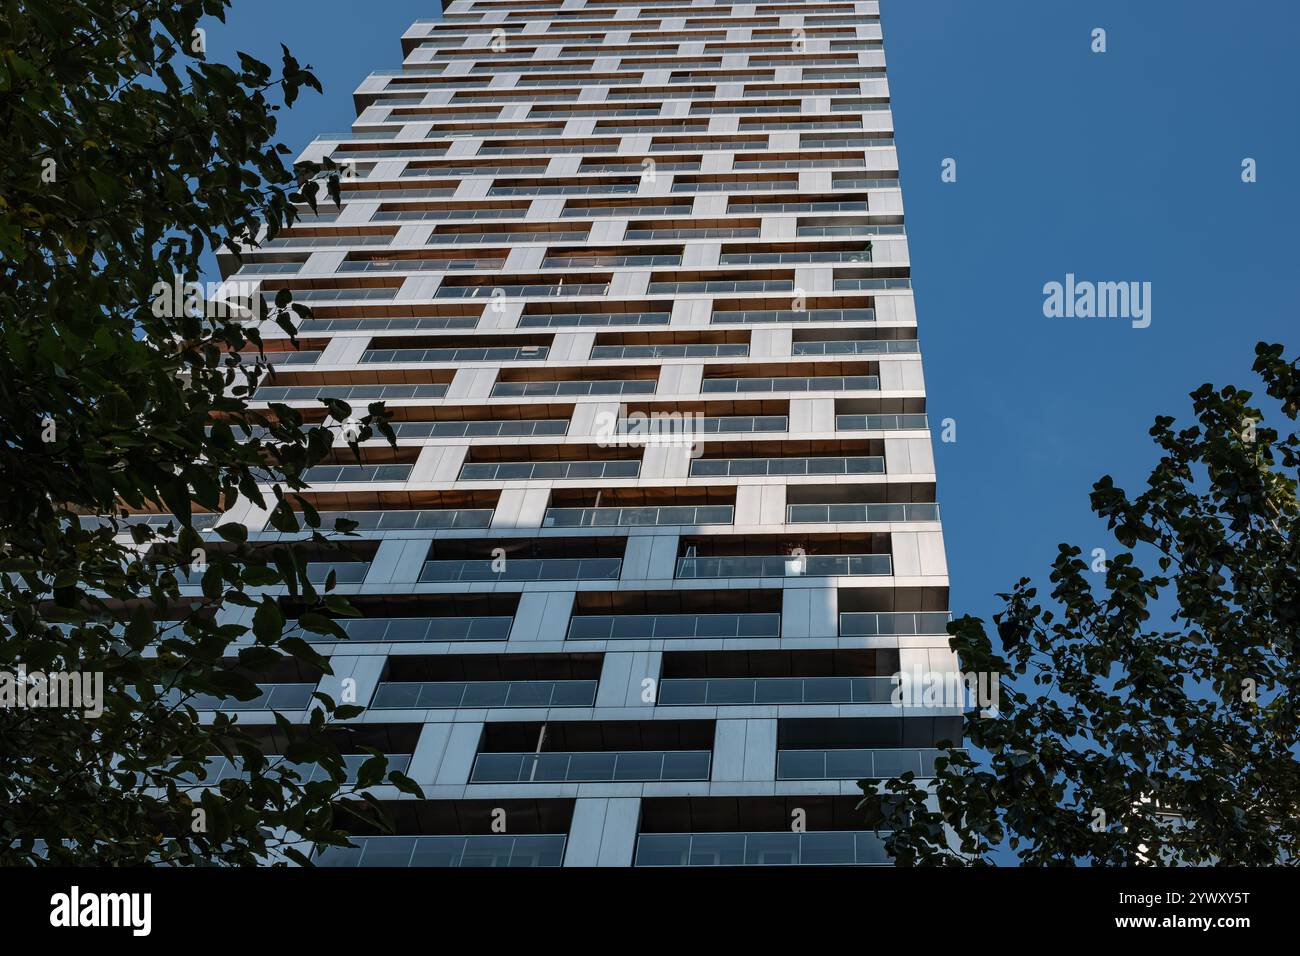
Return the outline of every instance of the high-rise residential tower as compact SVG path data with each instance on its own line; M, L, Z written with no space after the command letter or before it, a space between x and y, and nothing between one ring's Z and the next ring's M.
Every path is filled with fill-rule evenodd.
M867 0L458 0L403 35L403 67L372 74L354 94L359 115L350 133L319 138L301 158L348 163L340 208L324 207L248 255L238 278L255 277L267 294L286 287L315 313L300 329L300 350L279 356L277 378L257 394L322 417L321 396L388 403L399 442L366 442L359 465L340 439L335 463L313 470L310 497L329 523L340 513L360 524L341 552L320 556L363 616L345 623L351 640L324 644L336 672L321 687L367 705L360 738L385 750L423 788L424 800L387 791L400 835L359 837L360 851L329 851L326 862L399 865L639 865L886 863L880 844L855 811L860 779L931 770L935 744L959 736L959 709L897 698L894 676L956 671L945 633L948 588L878 4ZM290 707L318 675L294 675L270 689L269 706Z

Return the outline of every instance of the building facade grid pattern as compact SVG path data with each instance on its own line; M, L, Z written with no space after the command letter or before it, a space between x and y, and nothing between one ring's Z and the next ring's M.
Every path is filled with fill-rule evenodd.
M895 704L891 675L957 671L945 634L948 585L878 5L870 0L747 3L652 0L454 0L439 19L416 22L402 38L402 68L371 74L354 93L358 116L351 132L319 136L299 159L347 164L341 197L228 265L231 280L255 279L267 297L284 288L312 309L295 350L271 322L263 328L278 374L256 397L320 413L321 397L387 402L399 443L365 442L359 463L344 444L312 474L309 497L324 516L357 520L358 534L312 569L320 581L330 568L363 617L345 623L351 640L319 644L334 668L318 688L369 705L359 722L425 791L423 801L380 788L398 810L399 835L359 838L360 849L330 855L340 865L623 865L884 863L878 841L855 820L858 779L914 770L924 777L936 744L952 737L960 709ZM270 700L293 700L281 684L239 718L270 723ZM238 514L263 541L282 538L248 505Z

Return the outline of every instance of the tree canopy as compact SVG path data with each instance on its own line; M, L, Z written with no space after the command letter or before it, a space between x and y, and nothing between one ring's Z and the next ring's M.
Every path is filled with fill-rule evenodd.
M350 781L338 749L344 724L360 710L319 693L306 722L281 717L257 733L223 713L205 718L194 705L205 698L249 700L257 696L257 675L292 665L329 673L329 663L303 637L303 631L342 637L335 617L353 613L328 580L310 580L306 561L349 529L324 530L303 492L305 470L327 456L350 407L329 401L332 422L312 424L284 404L251 410L248 399L270 373L257 320L274 321L291 334L309 311L282 291L274 302L170 293L200 279L204 255L269 239L327 195L337 203L339 177L330 164L294 171L276 137L278 112L320 83L285 47L277 69L247 55L209 56L204 25L223 17L229 0L8 0L0 19L0 436L0 669L26 703L53 689L49 675L99 675L102 713L46 706L0 707L0 863L250 862L301 857L305 846L341 842L347 814L374 815L364 789L381 781L414 790L378 753ZM235 518L251 507L298 543L262 544ZM349 425L352 444L392 432L378 403ZM241 771L205 789L192 785L223 757ZM278 594L296 602L296 620L286 621ZM170 516L152 524L137 518L144 511Z
M1279 345L1259 344L1254 368L1284 430L1269 424L1250 390L1203 385L1190 395L1196 422L1180 428L1172 417L1159 416L1150 431L1160 456L1143 489L1131 495L1107 475L1094 484L1090 503L1119 546L1109 557L1062 543L1052 565L1050 603L1043 602L1029 578L1018 581L993 619L997 644L981 619L967 615L948 626L963 671L1000 677L997 711L969 711L964 722L964 747L950 748L926 787L910 776L861 784L869 824L886 832L889 853L904 865L986 865L1009 853L1025 865L1264 865L1300 859L1300 659L1300 562L1296 492L1300 447L1293 425L1300 405L1300 374Z

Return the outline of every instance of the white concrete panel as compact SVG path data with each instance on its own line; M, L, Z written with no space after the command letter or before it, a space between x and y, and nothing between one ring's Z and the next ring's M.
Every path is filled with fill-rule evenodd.
M893 556L893 572L895 577L903 577L918 576L921 572L919 546L916 532L893 532L891 536L891 548Z

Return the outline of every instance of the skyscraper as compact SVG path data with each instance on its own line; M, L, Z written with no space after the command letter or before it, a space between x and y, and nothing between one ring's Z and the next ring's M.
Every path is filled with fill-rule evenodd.
M862 831L857 780L930 770L935 744L959 736L959 708L898 697L895 676L957 672L945 635L948 588L878 5L864 0L735 3L680 0L454 0L440 19L416 22L403 37L403 68L371 75L354 94L359 115L350 133L319 138L301 158L348 163L341 205L307 217L248 256L242 273L313 307L295 352L282 345L277 378L257 394L323 418L319 397L388 404L400 442L367 442L359 465L345 446L309 476L317 509L359 522L359 536L322 558L363 616L346 622L350 641L324 644L336 672L320 685L368 706L360 732L424 788L423 801L389 791L399 836L358 836L359 851L328 851L324 861L344 865L641 865L886 863L878 836ZM319 675L289 675L272 692L291 700Z

